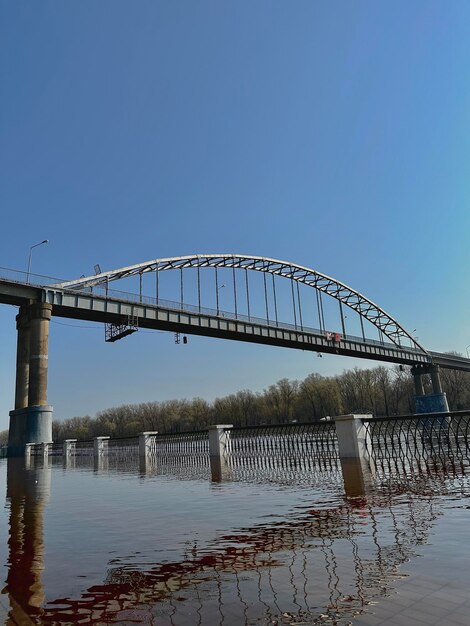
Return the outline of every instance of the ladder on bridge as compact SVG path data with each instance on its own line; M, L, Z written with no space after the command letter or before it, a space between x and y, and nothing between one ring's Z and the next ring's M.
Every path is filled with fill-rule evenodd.
M123 338L138 331L138 317L134 316L128 315L127 320L120 323L105 323L105 342L114 342Z

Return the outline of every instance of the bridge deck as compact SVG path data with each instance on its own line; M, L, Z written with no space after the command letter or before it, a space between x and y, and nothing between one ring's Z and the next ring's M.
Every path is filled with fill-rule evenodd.
M117 292L100 293L68 290L47 286L35 286L0 278L0 303L20 305L30 300L41 300L53 304L53 316L105 323L121 323L130 317L138 320L138 326L142 328L169 331L285 347L409 365L433 362L447 368L470 371L470 359L432 352L424 353L415 349L347 335L335 341L333 333L326 333L319 330L253 318L222 312L218 312L189 305L181 305L151 298Z

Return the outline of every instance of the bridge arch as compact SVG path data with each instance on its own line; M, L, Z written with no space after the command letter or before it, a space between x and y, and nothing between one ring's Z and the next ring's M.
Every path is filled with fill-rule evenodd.
M130 277L171 270L182 270L188 268L229 268L255 271L282 277L298 283L302 283L314 289L320 294L324 293L353 310L374 326L393 343L398 346L402 346L402 341L409 341L411 347L422 353L428 353L409 332L379 306L356 290L341 282L316 270L290 262L265 257L236 254L198 254L192 255L163 258L104 272L98 274L56 284L55 287L74 290L103 285L108 286L111 282Z

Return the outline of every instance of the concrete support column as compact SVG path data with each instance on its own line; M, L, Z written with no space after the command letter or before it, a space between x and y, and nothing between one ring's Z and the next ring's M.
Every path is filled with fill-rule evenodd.
M353 415L339 416L335 418L335 424L337 435L340 459L346 496L351 497L365 496L372 487L372 480L373 476L369 462L371 446L371 441L369 432L364 423L363 419L373 417L369 414L365 415Z
M441 394L443 393L440 376L440 369L439 365L434 365L430 367L431 381L434 394Z
M28 407L47 405L47 388L48 354L49 325L52 313L52 305L47 303L42 303L38 302L30 306L29 315L30 313L30 343L29 366L29 382Z
M215 425L209 427L209 446L211 473L213 482L220 482L230 478L230 466L228 461L228 457L231 450L230 430L234 425Z
M50 449L51 442L43 442L41 445L41 454L43 458L48 458Z
M152 450L151 442L153 437L158 434L158 431L147 431L139 434L139 468L141 473L146 474L151 470L156 470L156 458L151 454Z
M52 313L52 304L37 302L22 308L17 318L18 338L17 373L15 403L16 408L10 412L10 422L8 446L8 456L24 456L26 443L40 443L52 441L52 407L47 404L48 339L49 335L49 324Z
M424 395L424 387L423 383L422 374L420 370L413 367L411 370L413 377L415 392L415 396L420 396Z
M21 409L10 411L10 422L8 446L8 456L23 456L25 453L25 445L28 443L35 443L50 442L52 439L52 406L40 406L28 407Z
M22 409L28 406L29 372L30 346L30 332L28 311L25 307L21 307L19 313L16 317L17 335L17 352L16 375L15 404L15 409Z
M415 387L415 402L417 414L423 414L449 411L446 395L442 390L439 366L430 364L412 366L411 371L414 379ZM422 382L422 376L431 374L432 389L432 393L425 394L424 388Z

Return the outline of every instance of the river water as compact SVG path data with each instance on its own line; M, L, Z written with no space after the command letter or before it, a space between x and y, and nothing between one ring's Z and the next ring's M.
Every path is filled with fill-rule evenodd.
M94 468L92 460L73 467L33 458L28 466L23 460L0 460L0 488L6 499L1 512L0 561L3 581L0 599L0 616L9 624L134 624L179 625L306 624L371 625L470 624L469 560L470 552L470 482L464 474L435 471L376 476L365 492L354 497L346 496L341 471L335 467L309 472L232 474L214 482L208 468L175 461L145 473L123 461L112 467Z

